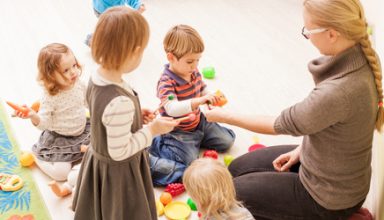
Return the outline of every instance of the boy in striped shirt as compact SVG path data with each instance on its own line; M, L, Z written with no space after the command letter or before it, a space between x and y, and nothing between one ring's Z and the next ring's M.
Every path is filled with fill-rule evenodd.
M157 86L157 95L164 106L160 110L160 115L178 118L187 116L191 114L195 116L181 122L172 132L155 137L149 150L150 154L151 170L154 185L163 186L175 182L180 182L185 169L189 166L192 161L198 158L200 148L204 148L213 149L219 152L223 152L229 149L234 143L235 135L233 131L216 123L207 122L205 117L200 110L199 106L209 103L214 104L219 101L219 97L207 91L206 84L202 81L202 77L197 68L201 56L204 49L204 44L201 37L196 30L189 26L185 25L176 25L169 30L163 42L169 64L166 64ZM175 98L171 100L167 99L171 94Z

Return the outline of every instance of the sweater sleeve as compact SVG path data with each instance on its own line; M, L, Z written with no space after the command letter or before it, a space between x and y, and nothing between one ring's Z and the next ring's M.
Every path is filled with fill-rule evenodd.
M274 126L275 131L280 134L289 134L295 136L299 136L311 134L318 132L339 122L341 122L347 118L350 111L349 109L351 105L348 100L346 93L342 89L331 83L323 83L326 84L315 88L309 95L309 96L302 101L282 111L275 121Z
M40 107L38 114L40 121L38 125L36 125L37 128L41 130L52 130L53 122L53 117L55 106L54 101L52 97L45 93L44 94L41 100Z
M150 145L152 140L152 135L147 126L143 128L134 133L131 133L131 128L133 121L134 117L135 109L133 102L128 98L124 96L120 96L115 98L109 103L105 109L102 117L102 121L106 129L107 137L108 151L112 159L119 161L123 160L127 158Z

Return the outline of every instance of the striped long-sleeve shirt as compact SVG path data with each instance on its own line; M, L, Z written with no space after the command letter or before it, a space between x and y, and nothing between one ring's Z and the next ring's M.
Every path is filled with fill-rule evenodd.
M102 118L102 124L106 127L108 148L108 152L111 158L118 161L123 160L127 158L151 144L153 137L148 127L144 127L136 132L131 134L131 128L135 111L133 102L128 97L122 96L118 96L109 103L105 109ZM92 79L93 83L100 86L112 84L118 85L133 94L133 90L128 83L124 81L120 84L118 84L108 81L98 74L93 74Z
M161 102L162 103L168 100L168 95L172 95L176 98L172 102L178 101L183 103L183 105L192 105L187 101L193 98L201 97L205 94L206 84L203 82L201 74L197 71L191 75L191 80L187 81L180 77L169 69L169 64L166 64L162 75L158 82L157 89L157 95ZM198 125L200 121L200 109L198 108L194 110L185 106L183 114L177 116L183 117L188 115L192 113L196 115L195 120L186 120L181 122L178 127L179 128L186 131L191 131L195 129ZM162 116L175 116L168 113L170 109L164 108L159 109Z

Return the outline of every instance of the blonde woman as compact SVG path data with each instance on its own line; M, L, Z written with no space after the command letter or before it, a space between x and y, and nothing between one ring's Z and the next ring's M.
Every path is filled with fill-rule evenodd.
M249 211L242 206L240 202L236 200L236 196L231 174L229 172L227 168L216 160L209 158L202 158L194 161L186 170L183 177L183 182L188 193L197 206L198 210L202 215L204 220L252 220L254 219Z
M312 43L323 56L310 62L308 68L315 82L315 87L306 99L286 109L277 117L254 116L250 117L239 114L232 114L220 109L214 109L206 113L207 120L227 123L245 128L255 132L267 134L283 134L304 137L300 146L274 146L249 153L233 161L229 169L234 177L235 186L238 196L257 219L346 219L361 207L369 190L371 174L371 160L373 133L374 129L381 131L383 124L383 102L382 75L377 55L371 46L367 32L367 24L361 3L357 0L305 0L303 13L304 23L302 35Z

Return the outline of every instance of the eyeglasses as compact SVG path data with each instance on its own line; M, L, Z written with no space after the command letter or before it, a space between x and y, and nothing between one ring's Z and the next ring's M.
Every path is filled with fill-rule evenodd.
M309 37L311 34L315 34L324 32L328 30L327 28L320 28L309 30L304 27L303 26L301 34L307 39L309 39Z

